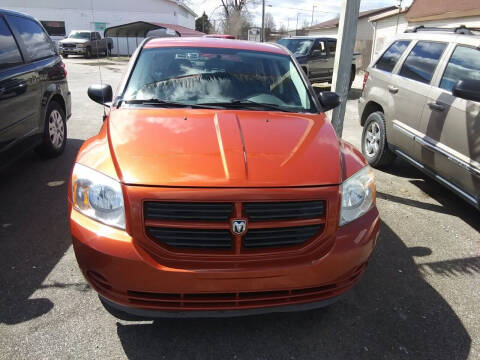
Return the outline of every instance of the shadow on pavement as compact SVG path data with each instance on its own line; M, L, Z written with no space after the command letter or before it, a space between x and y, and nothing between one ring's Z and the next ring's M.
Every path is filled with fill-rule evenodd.
M40 316L52 310L53 303L46 298L29 299L36 289L40 288L43 281L62 257L71 244L67 212L67 185L75 157L83 141L69 138L64 154L56 159L42 160L32 151L0 173L0 197L1 201L0 224L0 287L2 291L0 298L0 323L17 324Z
M409 179L410 183L419 188L419 189L440 204L435 204L378 192L377 195L379 198L394 202L440 213L447 214L460 218L476 230L480 232L480 212L471 205L462 199L450 190L433 179L423 173L419 170L402 159L397 158L393 164L388 168L381 170L389 174Z
M411 256L427 255L431 250L427 248L407 248L402 241L386 224L382 223L381 234L376 251L362 280L355 288L336 304L330 307L313 311L226 319L163 319L148 323L117 324L117 332L126 354L131 359L292 359L457 359L467 359L471 344L471 338L455 313L447 303L423 278Z

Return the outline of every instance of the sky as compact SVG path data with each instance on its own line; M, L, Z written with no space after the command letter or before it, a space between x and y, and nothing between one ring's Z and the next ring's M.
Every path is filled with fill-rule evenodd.
M314 9L314 24L338 17L341 4L341 0L266 0L266 7L265 11L272 14L278 29L282 24L286 27L288 26L290 30L295 29L298 15L299 23L299 27L306 22L311 26L312 14L312 9ZM222 10L220 6L221 0L188 0L189 6L200 16L205 11L208 16L213 19L220 19ZM399 0L361 0L361 11L385 7L399 4ZM251 15L256 26L261 26L261 0L250 0L251 5L248 6ZM413 0L402 0L402 7L409 6Z

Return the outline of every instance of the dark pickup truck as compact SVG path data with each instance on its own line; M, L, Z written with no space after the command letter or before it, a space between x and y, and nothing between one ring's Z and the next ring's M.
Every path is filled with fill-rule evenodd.
M59 41L59 50L61 55L66 58L70 55L82 55L89 59L93 55L101 55L109 56L113 47L113 40L110 38L101 38L100 32L93 32L86 30L85 31L73 30L66 39Z
M303 36L298 36L294 37L284 38L278 40L278 44L285 46L295 56L311 83L322 83L326 82L331 83L333 74L334 65L337 41L335 38L327 37ZM358 54L354 54L352 62L350 86L352 85L358 66L357 67Z

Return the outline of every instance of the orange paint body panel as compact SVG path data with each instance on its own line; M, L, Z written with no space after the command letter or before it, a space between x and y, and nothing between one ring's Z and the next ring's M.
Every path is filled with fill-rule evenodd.
M98 135L86 141L79 151L76 162L118 181L123 195L126 225L124 230L103 224L85 215L72 206L71 187L69 191L71 235L78 263L87 280L104 299L127 312L182 312L239 311L266 309L321 302L338 297L356 284L364 271L377 240L380 221L375 205L366 213L346 225L339 226L343 182L367 165L363 157L352 145L338 139L324 114L267 111L145 107L112 108ZM144 48L184 46L222 47L285 54L285 50L277 46L233 40L157 39L145 43ZM238 233L232 225L236 221L245 228Z
M224 111L177 109L121 109L112 112L109 120L110 138L113 149L112 158L121 165L121 180L128 184L147 185L213 187L268 187L313 186L341 183L340 156L339 146L332 128L323 115L307 115L254 111Z

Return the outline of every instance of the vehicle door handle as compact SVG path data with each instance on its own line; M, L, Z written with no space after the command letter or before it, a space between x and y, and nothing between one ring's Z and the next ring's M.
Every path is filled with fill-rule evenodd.
M389 85L388 88L389 92L393 94L397 94L399 90L399 88L391 85Z
M445 106L436 102L429 102L427 103L431 110L442 112L445 110Z

